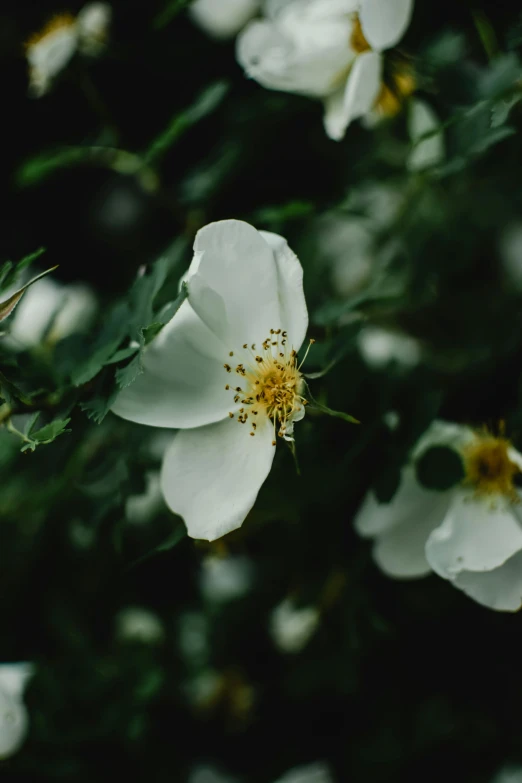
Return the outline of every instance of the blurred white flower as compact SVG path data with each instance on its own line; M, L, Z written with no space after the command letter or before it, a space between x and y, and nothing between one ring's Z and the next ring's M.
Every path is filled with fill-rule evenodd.
M412 578L425 576L432 570L484 606L501 611L517 611L522 604L522 517L520 502L522 494L514 485L513 479L522 469L522 456L506 438L441 421L435 421L413 449L410 461L403 469L399 488L390 503L379 503L372 491L368 494L355 519L355 527L362 536L376 539L372 556L387 575L397 578ZM428 490L417 482L414 465L431 447L444 446L455 450L462 460L465 475L460 484L445 491Z
M320 618L318 610L312 606L298 608L291 598L283 600L273 611L270 620L270 629L272 637L276 645L284 653L296 653L305 647L313 635L318 626Z
M500 239L500 256L504 270L509 281L518 291L522 290L522 223L513 223L506 228Z
M204 764L200 764L192 769L187 780L187 783L237 783L237 779L221 772L216 767Z
M440 127L440 123L433 110L427 103L418 99L413 99L409 102L408 115L408 128L411 140L414 145L408 158L407 164L409 171L420 171L440 163L445 158L444 141L442 131L436 131ZM419 142L420 138L429 133L433 134Z
M252 21L239 36L237 44L237 59L247 74L265 87L322 99L325 106L325 128L331 139L340 140L352 120L365 116L374 117L394 115L400 108L402 100L413 92L415 85L410 66L398 61L390 67L391 83L383 82L383 52L399 43L410 21L414 0L267 0L264 7L265 19Z
M193 21L209 35L218 39L225 39L232 38L239 33L242 29L260 10L261 0L194 0L189 7L188 11Z
M112 16L112 11L111 6L106 3L100 2L92 2L84 6L77 16L76 20L78 31L79 43L79 47L82 52L90 56L97 56L103 49L107 42L109 28Z
M212 602L223 603L242 597L250 590L253 580L253 563L245 556L225 556L209 555L203 559L201 565L200 588L205 599Z
M294 768L285 773L282 777L278 779L275 783L333 783L333 779L330 771L327 765L323 762L315 762L315 763Z
M491 783L522 783L522 767L516 766L506 766L501 769L493 779Z
M178 641L180 650L183 656L188 663L195 668L199 668L205 664L209 652L208 631L208 624L207 619L202 612L183 612L178 619Z
M122 642L140 642L146 644L157 644L162 642L165 634L162 622L156 614L147 609L140 607L130 606L123 609L116 615L115 622L115 635L118 640Z
M126 419L156 427L179 429L165 455L161 475L162 492L169 507L184 518L190 537L213 540L241 526L255 499L269 472L275 455L276 436L293 440L293 425L304 417L303 383L296 356L306 334L308 317L302 284L302 267L282 236L260 231L241 221L227 220L206 226L197 233L194 246L195 254L186 278L189 294L174 317L143 352L143 373L117 396L112 411Z
M315 236L319 257L324 260L330 269L332 284L336 292L343 297L354 295L367 285L371 278L375 260L374 247L374 234L364 218L352 217L339 212L332 212L323 216L317 221Z
M363 328L357 336L357 344L362 357L369 366L375 369L381 369L393 362L405 368L415 367L421 360L421 350L420 343L414 338L402 333L375 326L370 325Z
M106 3L88 3L75 18L71 13L58 14L51 18L43 28L26 42L26 55L29 67L30 92L36 97L40 97L47 93L54 79L66 66L78 49L89 54L98 54L106 39L112 10Z
M65 285L50 278L44 278L35 285L29 288L18 305L10 321L9 334L5 341L12 348L29 348L39 344L45 338L48 342L52 343L78 331L85 331L89 326L97 311L98 305L95 294L89 286L79 283Z
M33 666L26 663L0 664L0 761L7 758L17 752L25 740L28 730L29 718L27 710L23 702L23 695L27 682L34 672Z
M146 489L142 494L129 496L126 501L125 506L125 513L127 521L133 524L143 524L148 522L152 519L162 510L166 508L161 488L160 475L159 471L150 471L145 474Z

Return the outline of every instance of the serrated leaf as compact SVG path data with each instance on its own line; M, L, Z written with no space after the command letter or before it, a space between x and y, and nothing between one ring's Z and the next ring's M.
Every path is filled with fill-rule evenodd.
M13 311L27 289L39 280L59 267L57 265L41 273L32 279L8 298L0 303L0 321L1 321L8 317Z
M513 88L522 76L522 66L516 52L510 52L507 54L496 58L492 61L480 80L479 85L480 95L486 99L497 98L504 92Z
M98 394L86 402L80 403L79 407L87 416L91 420L97 424L101 424L106 416L109 412L111 407L115 400L119 390L115 385L107 395Z
M70 432L72 431L70 429L66 429L67 425L70 421L70 418L65 419L56 419L30 435L30 442L25 444L22 448L22 452L29 450L34 451L37 446L49 444L62 434Z
M137 378L137 377L143 373L143 367L141 361L141 351L131 362L124 367L117 370L115 376L116 382L121 390L132 384Z
M517 93L507 98L500 99L492 108L491 113L491 127L494 128L500 127L506 123L512 110L522 99L522 94Z

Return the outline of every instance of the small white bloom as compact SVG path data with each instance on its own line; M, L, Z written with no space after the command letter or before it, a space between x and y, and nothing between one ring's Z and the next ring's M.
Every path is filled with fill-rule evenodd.
M189 13L194 22L209 35L218 39L224 39L233 38L259 11L262 0L194 0L189 7Z
M107 3L99 2L87 3L79 13L76 20L77 24L80 50L84 53L91 56L96 56L102 51L106 44L112 15L112 9Z
M23 693L27 682L33 673L33 667L26 663L0 665L0 760L7 758L17 752L25 740L28 730L29 718L27 710L23 702Z
M90 287L81 283L65 285L50 278L44 278L37 284L29 288L15 310L9 329L9 336L5 343L15 348L28 348L37 345L45 338L52 343L78 331L86 330L94 317L98 306L95 295Z
M246 556L222 556L210 555L203 559L201 566L200 587L203 595L209 602L224 603L241 597L249 591L252 585L253 577L253 567L251 562Z
M153 426L179 429L164 457L161 476L162 491L169 507L184 518L190 537L213 540L241 526L272 466L277 436L291 440L294 423L304 417L303 383L296 356L306 334L308 318L302 285L302 267L282 236L258 231L242 221L230 220L212 224L198 231L194 246L195 254L187 276L189 295L174 317L143 352L143 375L118 395L112 411L128 420Z
M209 654L209 632L207 619L203 613L193 612L185 612L179 618L178 625L179 635L178 640L180 650L187 663L197 668L205 664Z
M285 653L296 653L304 648L313 635L319 623L320 617L318 610L312 606L298 608L291 599L285 599L272 612L270 623L271 634L277 647Z
M141 607L136 607L130 606L121 610L117 615L115 619L115 635L118 640L122 642L138 642L146 644L157 644L162 642L164 638L164 630L162 622L158 616L149 610Z
M146 489L142 494L129 496L126 501L125 506L125 514L128 521L133 524L143 524L148 522L165 507L161 488L160 475L159 471L150 471L145 475Z
M365 326L357 337L357 345L366 363L374 369L380 369L394 362L406 368L415 367L421 360L421 350L419 342L414 338L402 333L375 326Z
M513 479L522 469L522 455L503 437L475 431L467 427L435 421L413 450L410 463L403 468L400 486L390 503L378 503L373 493L369 493L355 519L356 530L363 536L375 538L374 559L385 573L396 578L422 577L433 571L483 605L497 610L516 611L522 604L522 533L520 504L521 494L513 484ZM446 491L436 491L424 488L416 480L414 464L428 449L435 446L446 446L455 450L462 459L466 476L461 483Z
M276 783L333 783L333 779L330 770L324 762L315 762L315 763L294 768L285 773L282 777L277 780Z
M110 7L104 3L95 2L86 5L75 18L71 13L59 14L50 19L41 31L33 35L26 44L26 55L29 67L30 91L36 97L40 97L47 93L57 75L64 69L78 49L89 54L98 54L105 41L111 13Z
M522 783L522 767L518 766L506 766L501 769L493 779L492 783Z
M265 87L323 99L325 106L325 128L331 139L342 139L350 122L365 115L369 118L395 114L400 108L402 99L414 90L412 71L401 63L394 66L391 86L383 83L383 52L399 43L410 21L414 0L266 0L264 20L251 22L238 38L237 59L247 74Z
M204 764L202 764L193 768L190 773L188 778L187 783L237 783L237 779L221 772L216 767Z

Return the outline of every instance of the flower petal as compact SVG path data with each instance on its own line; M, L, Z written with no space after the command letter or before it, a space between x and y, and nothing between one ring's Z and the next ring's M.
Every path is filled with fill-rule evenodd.
M281 328L287 331L291 339L293 348L298 351L304 341L308 327L308 313L303 288L303 269L296 255L290 248L286 240L281 236L271 232L261 231L260 233L272 249L276 264L278 287L278 292L281 315Z
M416 481L414 467L407 466L403 469L399 488L389 503L379 503L373 492L368 493L354 520L356 530L362 537L369 537L378 536L399 526L405 525L409 527L415 527L432 509L437 512L439 521L443 518L449 505L451 497L450 493L433 491L424 488Z
M120 392L112 408L113 412L125 419L150 426L174 428L197 427L223 419L232 410L230 394L225 391L227 374L223 366L223 360L226 354L224 346L194 312L189 302L185 301L174 317L144 351L142 356L143 372L131 385Z
M228 349L237 349L244 343L260 343L270 335L270 329L280 328L281 312L279 302L278 271L272 250L267 242L256 229L244 222L236 220L225 220L208 225L199 231L195 239L194 250L199 257L196 275L188 280L189 300L197 313L216 330ZM220 296L224 304L226 319L215 320L216 301Z
M189 5L188 12L192 19L209 35L219 39L227 39L236 36L244 26L259 10L260 0L220 0L216 4L216 0L195 0Z
M233 419L203 427L179 432L163 461L161 480L165 500L172 510L183 517L190 537L201 539L214 540L241 526L246 516L254 504L258 493L270 470L276 449L272 445L273 431L270 425L258 426L255 436L251 437L248 422L244 425Z
M426 507L423 513L413 521L411 517L408 523L398 525L377 538L373 551L373 557L383 572L389 576L397 578L418 578L428 575L432 570L426 558L425 551L426 541L433 530L440 524L441 516L444 512L446 504L439 499L434 504Z
M484 606L499 611L518 611L522 605L522 552L518 552L501 566L490 571L481 573L466 571L461 572L452 583L473 599Z
M341 140L347 128L352 121L368 113L372 108L378 97L381 86L382 64L381 54L371 51L367 51L357 56L349 74L342 100L339 92L333 93L325 102L325 113L324 120L326 132L333 140Z
M0 665L0 688L14 699L21 699L25 688L28 681L34 673L34 667L31 663L25 663L3 664Z
M413 0L362 0L359 15L362 28L366 39L372 48L377 51L388 49L396 45L403 36L410 23L413 10Z
M417 459L430 448L438 446L446 446L460 452L467 445L475 440L476 436L472 429L466 426L452 423L441 420L433 420L429 427L417 442L413 450L412 455L413 459Z
M407 164L409 171L419 171L435 165L444 159L444 140L442 132L434 133L440 125L438 119L430 106L423 101L415 99L410 101L410 105L408 121L408 126L410 137L413 143L432 130L434 134L416 144L413 148L408 158Z
M503 498L493 499L477 498L460 489L455 494L447 514L441 526L430 535L426 547L426 556L433 569L444 578L451 579L464 571L490 571L497 568L522 548L522 528L514 515L511 504Z

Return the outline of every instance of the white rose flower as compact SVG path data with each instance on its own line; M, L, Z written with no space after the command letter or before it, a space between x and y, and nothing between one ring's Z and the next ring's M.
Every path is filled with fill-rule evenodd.
M0 664L0 761L7 758L17 752L25 740L28 730L29 718L27 710L23 702L23 693L28 680L33 675L33 667L27 663L20 663L16 664Z
M404 333L371 325L363 328L357 336L357 345L363 358L368 365L375 369L380 369L394 362L405 368L415 367L421 361L421 347L419 341Z
M29 70L30 92L36 97L41 97L47 93L57 75L64 69L78 49L88 54L98 54L105 42L111 15L110 5L99 2L95 2L86 5L75 18L70 12L53 16L40 32L34 34L25 45Z
M132 495L127 498L125 505L125 513L127 521L132 524L139 525L149 522L157 514L162 510L166 509L163 498L159 471L148 471L145 477L146 489L141 495Z
M285 599L272 612L270 623L270 631L276 645L283 653L296 653L303 649L311 638L318 626L320 617L318 610L312 606L298 608L291 599Z
M414 0L266 0L265 19L251 22L239 37L237 44L237 59L248 75L267 88L301 94L322 99L325 106L324 120L326 132L333 140L340 140L353 120L366 116L369 120L395 114L400 108L402 99L413 91L415 84L409 67L395 63L388 78L390 84L383 82L383 52L395 46L402 37L410 22Z
M363 536L375 539L373 554L378 565L387 575L397 578L412 578L425 576L432 570L484 606L501 611L517 611L522 604L522 520L521 492L514 486L513 479L522 469L522 456L506 438L454 424L435 421L413 449L411 461L403 468L400 487L390 503L378 503L373 493L369 493L355 519L356 530ZM446 446L455 450L462 458L465 477L457 486L445 491L437 491L424 488L416 481L414 464L428 449L435 446Z
M258 231L242 221L228 220L209 225L198 232L194 246L195 254L187 275L188 297L174 317L143 352L143 374L117 397L112 411L133 422L180 430L164 456L161 477L162 492L169 507L184 518L190 537L213 540L241 526L270 470L275 453L276 435L292 440L293 424L304 416L303 383L296 356L305 336L308 319L302 284L302 267L282 236Z
M333 783L333 779L327 765L323 762L318 762L294 768L285 773L276 783Z
M218 39L226 39L235 37L240 31L259 11L262 0L194 0L189 7L188 11L193 21L209 35Z
M17 307L12 318L9 329L9 335L5 342L10 346L16 348L28 348L37 345L45 338L50 342L54 342L76 332L85 330L93 319L98 307L97 300L91 288L85 284L79 283L65 285L50 278L44 278L27 290Z

